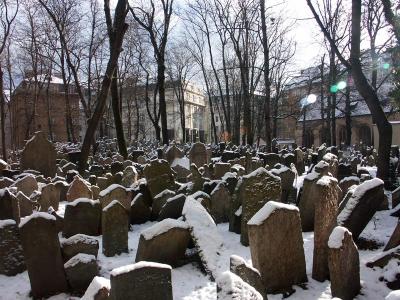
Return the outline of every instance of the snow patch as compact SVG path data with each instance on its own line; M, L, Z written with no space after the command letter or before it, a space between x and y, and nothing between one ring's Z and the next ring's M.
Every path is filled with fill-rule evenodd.
M96 260L95 256L93 255L82 253L78 253L70 259L64 264L64 268L68 268L73 267L80 263L86 264Z
M342 226L336 226L333 230L329 237L328 243L328 247L332 249L339 249L341 248L343 244L342 243L344 238L344 234L347 233L350 235L351 235L350 231L346 228Z
M0 229L4 228L4 227L12 225L16 225L16 221L11 219L6 219L4 220L0 220Z
M37 218L43 218L49 220L56 221L56 218L53 216L45 212L34 212L34 213L21 219L19 226L19 228L21 228L27 223L31 220Z
M118 276L138 269L150 267L153 268L159 268L168 269L172 270L172 267L170 265L153 262L141 261L134 264L131 264L120 267L113 269L110 273L111 276Z
M100 203L99 200L94 200L87 198L79 198L75 200L66 204L66 206L74 206L74 207L80 203L88 203L92 205L93 206L94 206L98 203Z
M107 187L107 188L103 190L99 193L99 197L103 197L110 193L114 190L118 188L121 188L126 191L126 190L122 185L116 184L111 184L111 185Z
M177 228L188 229L189 227L185 222L173 219L168 218L161 221L141 232L141 234L144 238L146 240L150 240L154 238L154 237L162 234L168 231L173 228Z

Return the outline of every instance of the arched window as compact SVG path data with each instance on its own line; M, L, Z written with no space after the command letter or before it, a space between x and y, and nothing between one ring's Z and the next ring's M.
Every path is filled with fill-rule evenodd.
M371 145L371 131L369 127L365 125L364 125L359 128L359 141L363 143L365 145Z

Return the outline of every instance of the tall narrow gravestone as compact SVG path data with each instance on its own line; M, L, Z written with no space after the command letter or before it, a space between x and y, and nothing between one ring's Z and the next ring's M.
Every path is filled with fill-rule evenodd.
M248 223L248 229L251 254L253 265L256 269L260 271L263 282L266 287L268 292L275 293L290 291L293 285L303 283L307 281L306 269L300 218L299 211L297 207L273 201L269 201L252 217Z
M37 298L46 297L68 291L68 287L65 273L63 263L60 245L56 228L56 218L48 213L38 212L21 220L20 227L21 240L27 268L32 290L32 297Z

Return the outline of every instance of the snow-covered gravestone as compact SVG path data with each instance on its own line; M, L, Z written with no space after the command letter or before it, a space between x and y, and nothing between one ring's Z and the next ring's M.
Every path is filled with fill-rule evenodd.
M90 284L94 277L98 275L98 267L95 256L83 253L78 253L66 262L64 265L68 283L73 293L83 294Z
M195 200L193 197L189 196L186 200L182 213L184 221L188 224L192 239L198 252L204 268L209 275L213 278L218 277L219 273L218 261L220 257L220 253L222 249L222 238L219 233L213 220L201 203Z
M231 272L227 271L219 276L216 280L217 286L217 300L240 300L244 299L249 300L266 300L256 289L249 284L244 281L237 275Z
M380 206L384 199L384 183L381 179L376 178L368 180L356 187L352 195L341 212L340 213L337 218L337 224L348 228L355 240L356 240L364 229Z
M66 200L70 202L71 202L79 198L87 198L92 199L93 194L90 188L90 184L78 175L76 175L73 180L70 186L66 195Z
M118 200L125 208L129 213L130 209L130 206L131 202L130 193L122 186L118 184L113 184L108 187L100 192L99 195L99 200L103 208L110 204L113 200Z
M94 277L83 296L80 300L109 300L110 292L110 280L106 278L98 276L97 276L95 277Z
M129 219L128 214L126 210L122 204L117 200L113 200L110 204L103 208L102 215L102 231L103 237L102 241L103 253L104 255L109 257L128 252L128 237Z
M162 208L167 201L169 199L175 196L176 194L175 192L168 189L165 189L154 197L153 199L152 206L151 214L153 219L157 219Z
M262 281L261 275L259 271L250 265L246 263L244 259L236 255L231 255L230 260L230 271L238 276L245 282L256 289L263 297L264 300L266 300L267 296L265 287Z
M79 198L67 204L65 208L63 236L67 238L79 233L89 235L96 236L100 234L101 212L101 203L97 200L93 200L86 198Z
M63 257L65 262L67 261L76 255L80 253L88 254L97 257L99 247L99 243L97 239L93 237L87 235L81 234L77 234L67 239L63 240L61 244Z
M328 259L328 250L327 243L331 232L336 225L336 220L338 208L339 189L336 178L329 176L324 176L316 182L316 194L313 196L318 199L315 203L314 239L313 267L312 274L312 278L321 282L329 278Z
M171 276L171 267L168 265L158 263L142 261L137 263L124 266L111 270L110 277L111 287L110 298L114 300L124 300L128 299L143 300L155 299L172 300L173 298Z
M179 261L184 258L186 249L187 249L190 239L190 235L188 225L184 222L172 219L164 219L163 221L159 222L152 226L141 232L136 258L136 262L143 261L150 261L168 264L174 266L176 266Z
M40 172L47 177L55 177L57 167L56 162L56 158L57 154L54 145L49 141L47 139L44 132L39 131L29 140L27 142L21 154L21 169L24 170L32 169Z
M330 275L332 296L345 300L353 299L359 292L361 287L360 284L360 276L359 255L357 247L353 241L351 232L346 227L336 226L330 236L328 242L329 251L328 255L329 275Z
M56 228L56 218L47 213L41 212L37 212L29 216L22 219L19 225L22 245L31 286L32 294L33 298L39 298L46 297L68 291L68 286L65 274L59 241Z
M182 214L182 210L187 197L183 194L179 194L169 199L168 199L164 205L162 207L159 214L158 221L169 218L176 219L180 218Z
M286 166L279 164L279 169L277 166L273 169L270 170L271 173L281 178L281 186L282 192L280 201L284 203L288 203L290 198L291 199L296 198L296 194L297 190L293 188L293 184L296 174L291 169Z
M7 219L9 220L0 220L0 274L9 276L13 276L26 270L20 237L18 227L15 220Z
M242 206L241 225L241 243L246 246L249 244L248 231L248 227L247 222L269 201L280 201L281 197L281 181L279 177L274 175L265 169L261 167L249 174L242 177L242 180L238 188L235 202L240 202ZM236 213L237 207L235 211Z
M150 220L151 214L151 208L148 206L142 193L138 193L131 202L130 213L130 223L133 224L141 224L146 222Z
M303 283L307 281L306 269L300 218L298 207L273 201L269 201L252 217L248 223L250 248L253 265L256 269L260 271L263 282L266 287L268 292L277 293L291 290L291 285Z

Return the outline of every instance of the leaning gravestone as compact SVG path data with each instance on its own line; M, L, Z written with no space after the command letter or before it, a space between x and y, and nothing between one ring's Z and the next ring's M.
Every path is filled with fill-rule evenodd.
M141 232L135 262L144 261L150 261L168 264L174 266L176 266L179 260L183 259L190 240L190 235L188 225L184 222L172 219L164 219L163 221L159 222L152 226Z
M301 228L300 216L298 208L294 206L273 201L269 201L252 217L248 223L250 250L253 264L256 269L260 271L263 282L266 287L268 292L275 293L290 291L293 285L303 283L307 281L306 269Z
M382 180L377 178L372 179L364 182L355 188L350 198L343 209L337 217L337 224L344 227L348 228L354 239L357 239L368 223L380 206L384 199L384 192L383 188L384 184Z
M280 201L281 197L281 182L280 178L274 175L265 169L261 167L249 174L242 177L242 181L239 187L239 196L242 207L241 224L241 243L246 246L249 245L247 223L253 216L260 209L269 201Z
M67 238L79 233L88 235L92 235L96 236L100 234L101 212L101 203L97 200L93 200L85 198L81 198L67 204L65 208L63 236Z
M329 176L324 176L316 182L316 193L314 196L318 199L315 203L314 232L314 244L313 263L312 278L318 281L324 281L325 279L329 279L328 258L328 250L327 243L331 232L336 225L336 220L338 208L339 189L336 178Z
M7 220L0 220L0 274L9 276L13 276L24 271L26 269L25 264L23 252L18 227L14 220L9 219Z
M141 261L137 263L120 267L112 270L110 274L111 287L110 298L114 300L125 300L129 299L142 300L156 299L171 300L173 299L171 276L171 267L168 265L158 263Z
M57 154L54 145L49 141L47 139L44 132L39 131L29 140L27 142L21 154L21 169L26 170L30 169L38 171L47 177L54 177L56 174L57 165L56 164L56 158Z
M59 240L57 234L55 217L43 212L36 212L30 216L23 218L19 226L23 250L31 286L33 298L42 298L68 291L68 286L64 269Z
M102 242L103 250L103 254L108 257L114 256L128 251L128 232L129 220L128 213L123 205L117 200L113 200L110 204L103 208L102 215L102 231L103 237Z
M357 247L353 241L351 232L344 227L336 226L330 235L328 242L329 251L328 256L329 272L331 283L332 296L345 300L352 300L359 292L361 287L360 284L360 276L359 255Z

